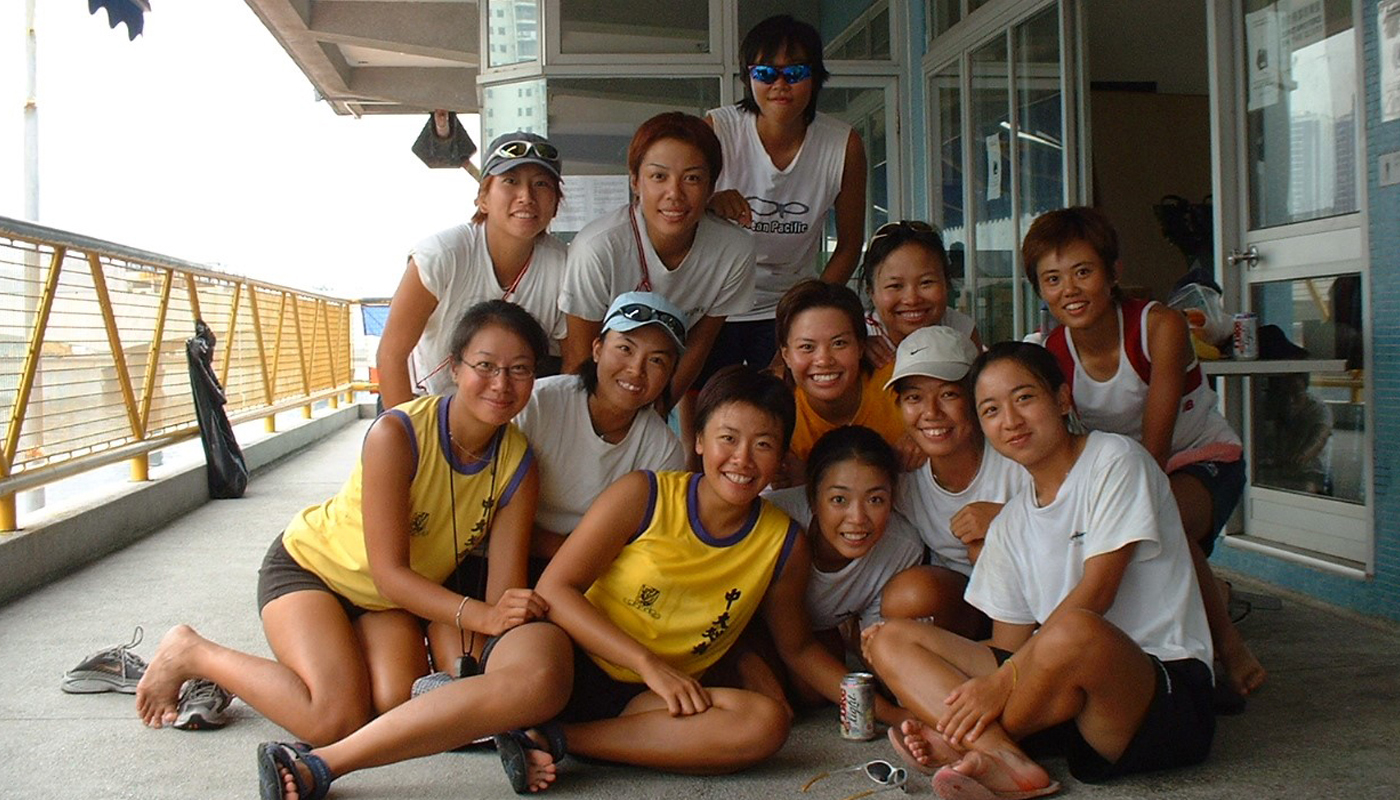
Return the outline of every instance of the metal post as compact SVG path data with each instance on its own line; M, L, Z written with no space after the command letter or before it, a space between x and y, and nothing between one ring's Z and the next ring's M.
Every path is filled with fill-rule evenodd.
M38 134L36 0L26 0L26 98L24 110L24 138L25 214L30 221L38 222L40 212ZM44 487L39 487L22 494L20 503L26 511L41 509L47 504ZM26 275L29 285L38 285L41 272L38 252L30 252L25 255ZM36 419L42 415L43 397L42 376L36 375L31 397ZM26 329L34 318L39 299L26 292L24 304ZM14 529L16 522L14 512L15 500L12 496L0 502L0 506L9 506L9 525L0 520L0 525L5 529ZM40 447L43 441L36 436L25 436L24 447L29 448Z

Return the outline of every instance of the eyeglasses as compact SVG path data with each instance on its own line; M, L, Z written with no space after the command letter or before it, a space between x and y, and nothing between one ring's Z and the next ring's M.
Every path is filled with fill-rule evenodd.
M753 65L749 67L749 75L751 79L764 84L774 84L780 76L790 85L800 83L811 77L812 69L809 64L795 64L782 67L778 67L770 65Z
M887 223L877 228L870 240L871 245L879 238L901 232L924 233L939 234L938 230L928 223L916 220L902 220Z
M644 304L629 304L620 307L610 315L607 319L619 316L635 322L657 322L661 324L680 342L686 342L686 328L684 322L670 313L656 309Z
M504 372L511 381L522 381L533 378L536 370L532 364L519 363L508 366L503 366L487 361L479 362L462 362L483 378L493 379Z
M842 800L856 800L878 792L897 788L907 791L906 785L908 774L905 768L896 766L885 760L873 760L866 763L821 773L809 780L800 790L804 793L808 792L812 786L831 775L849 772L861 772L872 781L881 785L881 789L869 789L850 795Z
M557 148L546 142L537 142L522 140L513 140L501 144L491 155L490 159L502 158L515 159L533 156L548 161L557 161L559 157L559 152Z

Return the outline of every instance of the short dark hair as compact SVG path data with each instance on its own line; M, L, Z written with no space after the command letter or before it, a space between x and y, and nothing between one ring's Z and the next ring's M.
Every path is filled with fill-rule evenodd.
M577 367L576 373L586 394L590 396L595 394L598 386L598 365L590 353ZM658 397L664 407L670 408L672 397L670 386L670 380L679 364L679 354L672 363L671 374L667 376L667 381ZM600 341L604 341L611 330L603 330L598 337ZM667 342L672 341L667 336Z
M497 325L520 337L530 347L537 367L548 354L548 337L537 320L520 306L501 300L490 300L475 304L468 309L459 320L453 331L450 341L450 358L453 364L462 364L462 353L477 333L487 327Z
M887 477L893 490L900 474L899 464L892 446L873 430L861 425L846 425L831 430L818 439L808 457L805 468L807 500L814 509L818 501L816 495L821 480L829 469L842 462L852 460L879 470Z
M696 400L694 426L697 432L703 431L708 420L718 408L730 403L741 402L750 405L767 414L780 424L782 431L782 452L787 452L796 423L795 401L791 392L777 377L759 371L748 365L731 365L716 372L701 389Z
M861 369L867 374L873 371L873 365L869 362L866 350L868 335L865 319L865 310L858 295L845 285L828 283L815 279L804 279L790 288L778 302L775 319L777 343L780 348L785 346L793 323L798 315L809 310L821 308L832 308L845 314L849 320L857 342L861 349Z
M997 343L979 355L969 371L967 379L974 388L981 374L988 366L999 361L1012 361L1027 369L1038 382L1052 394L1057 393L1062 385L1066 385L1066 379L1054 355L1046 348L1036 344L1011 340Z
M824 49L820 34L812 25L784 14L772 16L759 22L747 33L740 46L740 55L744 96L736 105L743 110L758 115L761 111L754 97L747 70L765 56L770 57L785 49L791 58L794 50L800 50L805 63L811 67L812 93L803 116L808 125L815 119L820 91L830 74L824 66L823 53Z
M1074 206L1044 213L1035 219L1023 239L1021 250L1024 274L1039 297L1037 262L1048 254L1056 253L1078 241L1086 242L1101 259L1105 267L1112 270L1119 259L1119 245L1116 230L1106 215L1096 209L1085 206ZM1115 299L1122 299L1115 286Z
M635 178L639 175L642 161L647 151L660 140L674 139L695 147L702 155L710 172L709 181L712 190L722 170L723 156L720 142L710 125L699 117L678 111L671 111L656 115L642 123L635 132L627 151L627 162L630 175Z
M893 253L905 244L913 244L924 248L939 261L945 285L951 282L949 258L945 246L937 229L930 225L928 231L900 222L882 226L868 243L860 267L860 275L867 294L873 293L875 279L880 265Z

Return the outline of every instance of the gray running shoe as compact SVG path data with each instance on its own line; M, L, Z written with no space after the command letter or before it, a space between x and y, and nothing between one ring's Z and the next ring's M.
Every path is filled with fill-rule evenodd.
M227 724L228 718L226 712L233 699L232 695L214 682L201 678L188 680L183 684L178 698L177 715L173 727L182 730L210 730L220 728Z
M452 675L444 671L437 671L421 677L415 680L411 688L411 699L423 694L448 684L455 680Z
M143 628L136 626L131 643L114 646L89 655L73 668L64 673L61 688L64 692L82 694L87 693L118 692L133 695L147 667L145 660L129 650L140 643L143 637Z

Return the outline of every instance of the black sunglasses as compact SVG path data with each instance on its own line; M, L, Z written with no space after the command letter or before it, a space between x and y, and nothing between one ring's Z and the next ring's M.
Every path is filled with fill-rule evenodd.
M684 322L674 315L643 304L629 304L620 307L610 315L608 319L618 316L636 322L657 322L661 324L681 343L686 342L686 328Z

